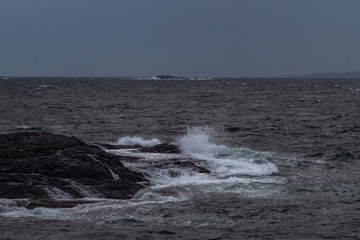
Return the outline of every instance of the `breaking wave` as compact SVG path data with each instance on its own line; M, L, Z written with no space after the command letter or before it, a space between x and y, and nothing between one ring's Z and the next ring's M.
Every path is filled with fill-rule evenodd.
M140 137L135 136L133 137L127 136L119 139L116 144L119 145L134 146L151 147L157 145L162 143L157 139L146 140Z
M270 190L273 186L270 185L283 183L283 178L271 175L279 171L277 166L271 162L271 155L267 153L255 151L247 148L232 148L225 145L215 143L218 134L210 128L206 127L193 127L188 129L187 133L175 142L181 151L181 153L150 153L129 149L109 150L113 153L124 156L134 156L140 160L134 161L124 162L125 166L135 171L142 172L151 182L152 186L138 193L136 199L146 199L150 196L155 199L162 201L165 199L186 199L200 193L209 192L217 193L226 192L230 192L240 194L266 194L272 191L263 191L268 185ZM122 137L124 144L128 145L130 141L126 141ZM138 141L133 145L140 145Z
M211 142L211 138L216 134L213 130L207 127L196 127L192 128L189 128L187 134L180 139L179 144L182 153L196 159L207 161L211 167L214 174L225 176L236 174L241 174L257 176L264 175L269 175L278 171L276 165L267 160L269 156L264 153L253 151L247 148L231 148L224 145L218 145Z
M149 209L158 205L200 198L207 194L219 194L226 193L239 195L245 197L262 197L277 194L286 180L282 177L271 175L278 171L277 166L273 163L270 154L245 148L233 148L217 143L217 133L208 127L194 127L188 129L187 133L174 143L179 147L182 153L164 153L142 152L136 149L140 147L152 147L162 143L157 139L146 139L139 137L122 137L117 141L117 145L135 146L130 148L107 150L112 153L123 156L134 156L137 160L124 160L123 164L131 170L142 172L152 184L146 188L141 190L130 200L117 200L105 199L81 186L76 186L85 191L84 197L94 203L81 205L71 209L49 209L40 207L33 209L27 209L11 202L0 205L0 216L13 217L32 217L64 219L80 219L89 216L94 219L119 219L119 214L133 208L146 205ZM73 200L71 196L57 188L45 187L44 190L52 199L66 201ZM112 174L113 178L117 179L118 175ZM106 166L111 173L110 167ZM99 214L103 216L99 218Z

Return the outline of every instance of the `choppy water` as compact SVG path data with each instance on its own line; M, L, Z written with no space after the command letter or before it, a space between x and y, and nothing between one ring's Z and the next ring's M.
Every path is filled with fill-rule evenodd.
M127 167L142 172L152 182L149 187L139 192L130 200L110 200L88 195L96 203L80 205L71 209L56 209L36 208L32 210L14 206L13 200L1 199L0 214L2 219L38 219L72 221L78 224L101 224L108 231L121 231L125 237L152 238L192 238L196 239L287 238L331 238L360 237L360 176L358 127L360 82L355 80L321 80L304 81L219 79L174 81L97 79L89 80L44 79L16 80L6 79L1 82L3 117L0 121L0 132L26 131L45 131L77 136L88 142L110 142L120 145L133 145L152 146L161 142L177 144L182 152L177 154L142 153L134 149L107 150L115 154L140 157L139 161L123 162ZM52 191L53 197L66 198L59 193ZM196 167L203 167L210 172L199 172ZM175 161L194 164L177 164L170 164ZM79 233L80 238L88 235Z

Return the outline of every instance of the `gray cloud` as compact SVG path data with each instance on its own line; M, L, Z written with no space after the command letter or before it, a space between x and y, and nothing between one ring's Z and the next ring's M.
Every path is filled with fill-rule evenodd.
M360 31L358 31L360 20L360 1L354 0L341 1L333 0L271 0L242 0L197 0L189 1L147 0L97 1L93 0L61 1L35 0L5 0L0 2L0 75L65 76L150 76L158 74L172 74L182 76L271 76L279 74L294 74L316 72L358 71L360 59Z

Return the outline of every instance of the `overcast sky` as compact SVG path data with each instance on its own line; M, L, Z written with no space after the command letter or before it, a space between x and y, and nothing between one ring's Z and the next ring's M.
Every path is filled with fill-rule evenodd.
M162 74L170 74L180 76L230 76L234 77L249 76L257 77L320 72L337 72L360 71L360 0L105 0L0 0L0 75L5 76L150 76Z

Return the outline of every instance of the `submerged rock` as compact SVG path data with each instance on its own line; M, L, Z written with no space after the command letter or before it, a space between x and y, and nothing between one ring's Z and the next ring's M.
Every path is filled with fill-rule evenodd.
M132 157L117 156L103 151L100 147L87 144L74 137L69 137L47 133L27 132L0 135L0 198L29 198L31 202L28 206L43 205L57 207L56 203L65 200L74 200L74 202L85 197L99 197L119 199L130 199L135 193L146 185L147 181L141 173L135 172L130 170L123 165L120 161ZM74 204L68 204L70 207Z

